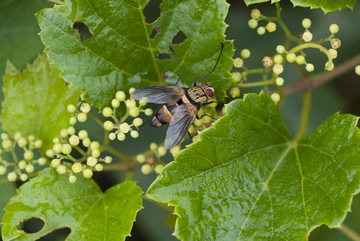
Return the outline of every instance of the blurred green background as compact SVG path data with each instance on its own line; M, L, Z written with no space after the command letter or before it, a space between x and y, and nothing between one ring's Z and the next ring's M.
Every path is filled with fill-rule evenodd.
M31 63L44 48L40 38L37 34L40 31L34 13L44 8L52 7L53 3L43 0L0 0L0 75L4 76L5 64L8 59L20 70L24 69L27 63ZM301 24L302 19L306 17L312 19L312 25L310 29L314 36L314 40L329 37L329 25L336 22L340 27L340 32L335 36L342 41L342 46L338 50L338 57L334 60L335 66L355 56L360 54L360 7L356 5L353 10L347 9L340 11L325 14L319 9L311 10L307 8L294 7L289 1L283 1L281 5L283 9L282 14L282 19L294 35L299 36L304 30ZM240 0L228 0L231 5L226 22L229 26L226 32L227 39L233 39L236 50L234 57L240 57L240 51L245 48L251 51L251 58L244 60L247 68L262 68L261 60L265 56L273 56L276 46L285 43L285 36L280 27L274 32L259 36L255 30L248 27L247 23L252 9L257 8L266 16L275 16L275 6L269 3L247 6ZM313 98L308 133L317 128L327 117L336 112L360 115L360 77L351 71L316 89ZM139 212L131 236L127 240L169 241L178 239L171 236L172 230L163 223L169 215L166 211L155 204L144 200L144 209ZM140 137L136 140L129 138L123 143L113 142L115 148L129 155L135 155L148 149L150 142L163 142L165 135L165 129L153 129L145 125L140 132ZM280 109L284 120L292 134L296 133L299 122L302 99L301 93L287 96L285 103ZM330 229L323 225L312 232L309 240L329 241L342 240L350 240L337 229ZM111 172L109 173L95 173L94 178L99 184L103 191L117 183L121 182L124 176L123 172ZM15 193L14 188L20 186L20 182L13 184L4 181L5 176L0 176L0 218L3 214L2 208ZM353 200L352 212L348 213L345 223L360 234L360 196L356 195ZM325 56L316 50L306 51L306 61L315 64L314 74L322 73L326 60ZM144 12L147 22L153 22L160 14L159 6L162 0L151 0ZM147 175L141 174L139 165L134 178L145 193L151 182L157 177L154 173ZM87 129L91 139L101 141L103 132L95 121L88 120L82 129ZM301 77L296 69L287 62L281 75L285 80L285 86ZM56 231L39 240L64 240L70 229ZM31 221L25 224L25 231L33 232L41 228L42 222ZM261 75L248 76L248 82L261 80ZM241 89L241 93L252 92L260 92L258 88ZM168 153L164 159L166 163L172 161L172 156ZM267 24L263 21L258 24L264 26ZM92 111L97 115L97 110L93 108ZM4 98L1 91L0 100ZM325 43L325 47L329 48L329 44ZM157 106L151 106L156 110Z

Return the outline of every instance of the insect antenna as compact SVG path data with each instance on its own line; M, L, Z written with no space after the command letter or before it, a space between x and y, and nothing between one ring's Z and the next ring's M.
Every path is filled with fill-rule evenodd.
M197 82L202 79L214 72L217 65L220 59L223 49L225 43L223 42L221 42L221 46L222 45L220 53L216 63L212 71L211 71L200 78L194 82L194 87L196 87Z
M182 75L179 64L174 51L171 45L169 45L169 47L173 54L179 70L179 77L175 84L175 87L177 85L180 80L182 76Z

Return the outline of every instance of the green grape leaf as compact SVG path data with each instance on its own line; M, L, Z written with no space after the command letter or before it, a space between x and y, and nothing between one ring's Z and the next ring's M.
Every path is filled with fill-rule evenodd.
M291 0L292 4L293 3L294 7L298 6L303 7L309 7L313 9L321 8L325 13L333 11L341 10L347 7L351 9L354 7L356 0L343 0L339 1L327 0L317 1L319 0ZM269 2L270 0L244 0L247 6L258 3ZM271 0L271 4L272 3L278 2L281 0Z
M179 74L177 66L169 47L174 37L181 31L185 34L187 39L179 45L173 45L182 73L182 80L179 85L187 87L192 86L195 81L213 69L218 58L226 27L224 22L229 6L225 0L217 0L205 1L201 0L179 1L164 0L160 6L162 11L160 17L151 24L146 23L143 11L147 4L147 0L108 1L88 0L66 1L66 6L56 6L52 9L44 9L36 14L41 30L40 36L46 47L45 51L53 62L62 72L62 77L73 87L82 92L82 97L93 105L101 108L109 106L117 91L122 90L126 92L131 86L136 88L154 85L174 84ZM215 72L203 79L215 87L215 96L221 99L226 96L225 92L230 85L231 79L232 58L234 51L232 41L226 41L225 47ZM90 38L84 40L82 33L89 33ZM153 31L159 34L152 36Z
M41 139L44 143L40 150L45 151L52 148L53 144L52 139L60 135L60 130L71 125L69 123L70 114L67 110L67 104L76 104L79 96L77 91L66 86L64 81L59 77L60 71L51 65L46 55L42 55L37 58L33 65L29 65L23 73L19 72L8 60L4 80L4 90L5 99L3 103L3 112L1 117L2 129L12 135L17 132L21 132L23 136L34 135L36 139Z
M48 168L43 171L35 178L21 186L17 195L12 198L10 202L5 208L5 214L2 223L4 224L2 233L4 240L36 240L57 229L67 227L72 230L66 240L124 240L129 235L137 213L142 207L141 188L137 186L135 181L127 181L116 185L109 189L104 194L100 189L98 185L91 179L86 179L81 175L77 175L77 181L71 185L68 179L68 175L64 175L58 174L54 168ZM18 230L17 227L21 222L34 217L42 219L45 223L43 228L36 233L28 234L23 231Z
M182 240L307 240L310 231L322 224L338 228L349 210L353 195L359 192L360 174L360 133L356 126L358 118L349 114L343 115L335 114L330 117L311 134L297 141L292 140L291 136L281 117L277 106L267 94L246 94L243 100L235 100L225 107L227 115L215 122L214 126L200 133L200 141L191 145L176 156L174 161L166 166L147 192L147 196L159 202L165 202L175 206L175 212L178 216L176 224L175 235Z

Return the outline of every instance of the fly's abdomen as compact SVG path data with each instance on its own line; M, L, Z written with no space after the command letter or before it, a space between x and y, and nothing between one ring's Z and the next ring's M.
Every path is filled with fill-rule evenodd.
M178 104L176 103L168 103L162 107L155 115L151 121L151 125L154 127L159 127L165 124L171 123L170 122L172 118L175 113L176 109L178 106Z

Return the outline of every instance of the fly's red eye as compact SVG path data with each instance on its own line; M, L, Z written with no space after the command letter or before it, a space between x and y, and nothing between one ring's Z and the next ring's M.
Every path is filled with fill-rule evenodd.
M208 86L208 84L204 82L202 84L201 82L201 87L204 88L207 86Z
M211 97L212 97L214 93L213 92L211 89L206 89L205 91L208 96Z

